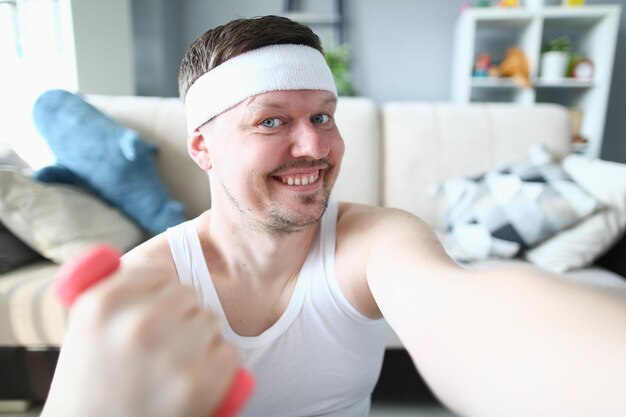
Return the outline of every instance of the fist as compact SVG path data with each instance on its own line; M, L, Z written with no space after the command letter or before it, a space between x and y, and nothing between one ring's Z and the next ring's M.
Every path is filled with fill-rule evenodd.
M94 285L78 298L71 311L67 331L49 396L42 416L115 416L128 417L191 416L206 417L212 414L225 394L238 366L237 351L222 339L219 321L215 315L201 306L193 289L181 286L175 277L168 276L156 267L131 268L123 266L107 279Z

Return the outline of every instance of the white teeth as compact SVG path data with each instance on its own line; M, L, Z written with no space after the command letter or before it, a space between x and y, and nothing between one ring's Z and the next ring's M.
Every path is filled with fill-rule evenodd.
M282 180L283 183L291 186L296 185L296 186L312 184L320 177L317 175L309 175L311 176L295 177L283 177Z

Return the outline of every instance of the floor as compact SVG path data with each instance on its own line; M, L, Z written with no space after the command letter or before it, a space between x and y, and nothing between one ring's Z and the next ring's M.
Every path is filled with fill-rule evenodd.
M0 417L38 417L40 413L40 407L32 408L24 412L19 413L14 411L7 411L12 409L14 410L18 408L22 408L23 404L12 404L0 403Z
M402 402L388 402L373 402L371 410L370 417L456 417L440 406L429 402L422 404ZM0 413L0 417L38 417L40 412L40 408L33 408L24 413Z
M371 410L370 417L458 417L454 414L453 414L438 404L434 403L414 404L403 402L399 403L389 402L373 402Z
M437 401L418 374L408 354L403 350L388 350L385 354L385 359L380 377L372 396L372 405L369 417L457 417L439 405ZM24 412L16 412L15 408L20 404L14 404L13 411L2 410L2 402L0 402L0 417L40 417L41 407L32 408Z

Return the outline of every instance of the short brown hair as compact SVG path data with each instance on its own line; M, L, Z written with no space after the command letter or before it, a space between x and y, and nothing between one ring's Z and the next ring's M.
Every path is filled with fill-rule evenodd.
M319 37L308 27L284 17L270 15L256 18L235 20L207 31L191 44L181 62L178 80L180 97L184 100L186 94L191 85L201 76L227 60L241 54L264 46L282 44L295 44L309 46L323 52Z

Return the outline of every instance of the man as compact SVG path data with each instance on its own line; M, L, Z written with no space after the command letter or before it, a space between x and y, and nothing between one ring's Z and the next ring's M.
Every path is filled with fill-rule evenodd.
M544 273L529 269L506 269L468 273L448 257L430 229L416 217L403 211L336 202L328 198L339 172L344 146L333 119L337 98L332 76L322 57L319 40L308 28L284 18L272 16L234 21L207 32L191 45L181 64L179 86L187 108L189 154L198 166L209 173L213 207L202 215L146 242L124 258L123 274L158 283L179 281L194 287L204 305L220 318L224 338L238 349L241 360L257 377L257 389L241 416L368 416L370 395L380 370L385 340L384 317L399 336L432 389L445 404L461 415L488 417L492 416L625 415L626 409L622 391L626 378L626 300L623 294L603 294L555 280ZM217 381L213 391L206 380L196 392L212 395L225 384ZM206 363L206 373L217 380L228 379ZM184 398L190 402L201 398L192 393ZM213 403L203 402L203 409L210 411ZM234 366L222 372L230 377Z

